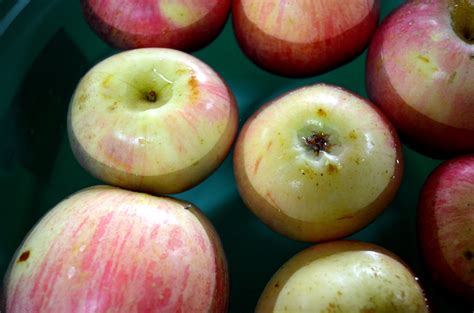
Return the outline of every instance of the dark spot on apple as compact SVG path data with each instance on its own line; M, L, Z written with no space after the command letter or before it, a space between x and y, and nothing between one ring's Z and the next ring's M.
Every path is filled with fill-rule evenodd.
M179 75L183 75L187 73L188 72L184 69L178 69L177 71L176 69L176 74Z
M448 80L448 83L451 84L453 83L457 75L457 72L453 72L450 76Z
M78 110L82 111L81 110L83 109L84 105L87 101L89 96L88 95L87 93L83 93L79 96L78 100L77 105L78 103Z
M108 88L110 84L110 82L113 76L112 75L108 75L103 81L102 83L103 87Z
M352 130L349 134L349 138L353 140L356 140L358 138L357 134L355 130Z
M418 59L426 63L430 63L430 59L428 57L421 55L420 56L419 54Z
M183 208L186 210L192 209L190 208L194 207L190 204L187 205Z
M260 164L262 160L262 156L260 156L256 161L254 167L254 169L253 174L256 175L258 171Z
M275 285L275 288L279 288L279 283L275 283L274 287Z
M199 95L199 84L195 76L191 76L191 77L188 82L188 84L191 89L191 91L192 97L197 98Z
M117 102L114 102L113 104L108 107L108 111L112 112L113 111L117 108Z
M375 64L376 70L376 72L380 72L383 66L383 62L382 58L377 58L377 60Z
M346 215L345 215L337 219L338 220L352 219L354 216L353 214L348 214Z
M343 293L342 292L338 290L337 293L337 295L341 296Z
M326 117L327 115L327 113L324 109L320 108L319 108L317 112L317 114L321 117Z
M274 142L270 141L267 146L267 151L269 151L273 143Z
M30 251L29 250L22 252L22 253L19 258L18 261L18 263L20 263L24 262L28 260L30 256Z
M338 170L337 166L333 165L334 164L330 164L327 166L327 170L330 175L332 174L336 174L338 171Z
M469 261L473 260L474 256L473 252L468 249L469 250L464 251L463 255L465 259Z
M474 61L474 53L473 55L469 55L471 56L469 57L471 61Z

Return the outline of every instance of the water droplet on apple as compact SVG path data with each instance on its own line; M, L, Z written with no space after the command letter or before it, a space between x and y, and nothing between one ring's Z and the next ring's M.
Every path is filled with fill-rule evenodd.
M67 273L67 275L68 279L72 279L75 275L76 271L76 269L73 265L72 267L70 267Z

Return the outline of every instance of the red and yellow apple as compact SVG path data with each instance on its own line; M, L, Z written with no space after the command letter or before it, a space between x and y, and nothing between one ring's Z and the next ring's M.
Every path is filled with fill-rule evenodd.
M84 168L98 178L108 183L130 189L158 194L181 192L199 183L220 165L228 153L237 132L238 112L234 96L223 80L206 64L190 55L176 50L157 48L147 48L119 53L97 64L80 81L71 100L68 124L69 138L73 152Z
M446 287L446 290L464 298L474 304L474 155L468 155L447 161L437 168L428 178L421 192L418 213L418 223L419 239L425 262L434 280Z
M226 311L228 299L228 281L227 266L218 235L203 214L190 204L168 198L162 198L105 186L100 186L81 191L64 200L43 217L26 238L14 257L5 280L5 303L4 312L13 313L38 312L99 313L105 312L126 313L166 312L219 313Z
M233 23L236 37L243 51L254 63L271 72L287 76L309 76L327 71L353 59L365 48L374 32L378 22L380 6L380 0L307 0L303 1L273 0L234 0L233 5Z
M388 251L376 245L361 242L349 241L335 241L311 247L301 252L292 258L279 269L268 283L261 296L257 305L255 313L275 313L286 312L297 313L320 312L332 312L351 313L356 312L425 313L429 311L423 292L417 281L409 269L399 258Z
M246 122L237 141L234 157L234 168L239 192L246 205L270 228L290 238L306 241L322 241L346 236L366 226L388 205L396 193L400 184L403 168L401 147L396 133L388 121L366 100L338 87L319 84L295 90L265 105Z
M370 46L367 58L367 90L370 97L382 110L400 132L403 140L417 150L431 156L439 157L474 152L474 0L421 0L407 2L384 21L376 33Z
M128 49L150 47L157 47L170 48L187 51L191 51L199 49L210 43L221 31L228 17L230 9L230 0L123 0L106 1L96 0L80 0L85 18L92 29L106 42L114 47L122 49Z

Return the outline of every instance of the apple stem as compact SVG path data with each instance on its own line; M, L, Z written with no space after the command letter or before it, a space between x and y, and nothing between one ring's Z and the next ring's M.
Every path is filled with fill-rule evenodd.
M146 96L147 100L150 102L156 102L157 100L157 95L155 91L149 91Z
M474 44L474 22L473 24L474 16L474 4L469 0L451 0L450 9L451 18L452 24L453 29L458 36L464 41L470 44Z
M328 135L323 133L316 133L311 136L306 138L304 136L303 139L306 145L319 156L320 151L327 151L330 147L328 139Z

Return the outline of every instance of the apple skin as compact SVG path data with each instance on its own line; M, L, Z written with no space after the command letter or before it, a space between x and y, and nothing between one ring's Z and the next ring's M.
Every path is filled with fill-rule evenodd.
M366 65L366 87L370 98L389 118L400 133L402 140L416 150L431 157L442 158L474 152L474 69L474 45L461 40L452 29L448 0L422 0L407 2L385 20L377 31L370 45Z
M193 187L212 173L227 156L237 132L238 122L238 111L235 98L225 82L205 63L183 52L161 48L147 48L119 53L97 64L81 79L72 98L69 109L68 128L70 143L75 156L84 168L102 181L128 189L158 194L178 193ZM144 94L156 90L157 102L148 102Z
M223 28L228 17L230 9L230 0L145 0L141 1L127 0L102 1L97 0L80 0L81 5L85 19L99 37L113 47L121 49L130 49L150 47L156 47L171 48L186 51L193 51L204 47L217 37Z
M395 255L381 247L368 243L353 241L334 241L307 248L290 259L275 273L265 288L258 302L255 312L260 313L287 312L297 313L312 312L370 312L415 313L430 312L422 289L406 264Z
M227 307L229 286L226 261L218 235L210 223L198 209L187 203L169 198L162 198L106 186L98 186L81 191L64 200L54 208L34 227L14 256L5 280L5 312L13 313L22 312L98 312L138 312L142 313L153 312L225 312Z
M241 130L235 147L234 160L234 171L239 192L245 204L254 214L273 230L292 239L311 242L331 240L349 235L365 226L378 216L394 197L400 185L403 171L403 157L400 142L394 129L381 113L369 102L339 87L321 84L317 84L294 90L264 105L250 117ZM339 152L322 152L319 159L299 145L300 130L312 125L321 125L320 129L335 139L334 146Z
M421 192L418 210L418 224L419 240L427 267L435 281L444 286L449 291L461 297L474 304L474 182L474 155L466 155L442 163L428 178Z
M362 0L340 1L329 0L321 1L254 0L253 0L234 0L232 11L234 29L236 37L244 53L256 64L266 70L280 75L294 77L306 77L328 71L353 59L365 49L377 26L379 17L380 5L380 0Z

